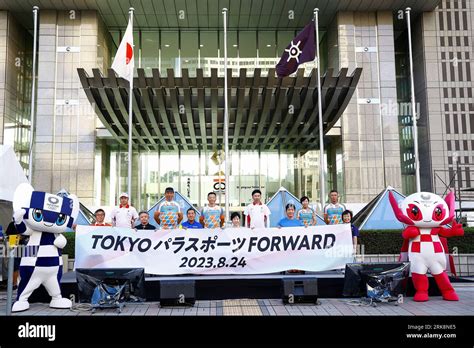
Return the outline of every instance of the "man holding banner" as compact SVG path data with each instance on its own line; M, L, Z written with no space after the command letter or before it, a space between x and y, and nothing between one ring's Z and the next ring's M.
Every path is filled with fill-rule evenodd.
M253 228L262 228L270 226L269 216L271 213L267 205L261 202L261 191L257 189L252 192L253 203L247 206L244 211L245 219L245 227Z
M173 229L177 228L181 222L183 218L180 205L174 200L174 189L171 187L167 187L165 190L165 201L161 203L157 209L154 214L154 218L163 230Z
M353 261L353 252L351 228L348 223L328 226L282 228L224 229L217 234L211 229L189 229L159 230L152 234L125 228L78 226L76 237L76 251L75 268L145 268L145 273L161 275L196 274L257 274L274 273L294 269L317 272L344 268L347 263Z
M114 208L111 213L112 223L113 221L113 226L118 227L123 227L132 228L135 222L138 218L138 214L135 208L129 204L129 198L128 194L124 192L120 196L120 202L119 206Z
M224 212L222 208L216 205L216 192L208 192L208 205L203 208L201 212L200 223L206 228L219 228L224 226L225 218Z

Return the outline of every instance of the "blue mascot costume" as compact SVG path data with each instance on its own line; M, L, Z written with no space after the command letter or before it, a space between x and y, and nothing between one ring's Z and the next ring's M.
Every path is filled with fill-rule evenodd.
M74 195L63 197L34 190L31 185L25 183L18 186L14 195L13 205L14 213L13 217L16 228L19 233L30 237L20 264L20 283L18 289L17 301L13 305L12 311L17 312L29 309L28 299L34 290L43 285L51 297L50 308L71 308L72 304L70 300L62 297L59 283L62 275L62 263L61 251L65 246L67 241L63 234L67 229L72 227L79 213L79 199Z

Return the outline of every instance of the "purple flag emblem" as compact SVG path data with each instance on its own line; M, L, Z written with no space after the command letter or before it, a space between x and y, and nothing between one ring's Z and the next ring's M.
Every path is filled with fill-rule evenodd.
M284 51L280 60L276 66L276 70L278 77L285 77L295 72L300 64L310 61L315 60L315 28L314 21L311 21L290 43Z

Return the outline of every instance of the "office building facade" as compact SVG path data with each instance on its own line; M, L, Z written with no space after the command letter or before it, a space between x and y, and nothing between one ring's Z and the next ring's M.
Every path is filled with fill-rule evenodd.
M282 185L297 196L309 196L312 202L319 202L319 128L317 110L317 71L313 62L302 65L297 73L284 79L277 79L274 68L283 51L292 39L313 17L313 8L320 8L320 39L325 171L327 189L337 189L345 202L366 203L389 185L406 194L415 191L413 136L412 132L407 33L404 9L408 5L412 7L415 89L418 104L421 182L423 189L441 193L457 172L460 187L469 187L474 179L471 168L474 124L470 56L473 38L474 1L402 1L363 3L352 1L287 1L246 0L228 1L167 0L130 2L135 9L134 36L136 69L133 96L133 157L128 159L128 89L126 81L115 76L110 66L127 23L129 2L117 1L115 6L104 0L94 0L71 8L60 2L39 10L37 70L37 99L33 154L33 186L52 193L63 188L77 194L87 206L113 205L119 193L126 190L128 160L132 161L132 199L138 207L147 208L159 199L167 186L172 186L198 206L204 205L209 191L228 194L233 209L249 202L251 190L260 188L268 200ZM12 145L27 172L30 127L32 66L32 4L6 0L0 13L0 143ZM224 6L229 9L228 33L230 170L228 183L224 183L223 142L223 35L221 10Z

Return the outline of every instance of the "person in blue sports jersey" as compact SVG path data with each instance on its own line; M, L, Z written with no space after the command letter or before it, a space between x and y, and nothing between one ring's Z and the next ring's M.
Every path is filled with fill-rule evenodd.
M307 196L303 196L300 200L300 201L302 205L302 209L298 210L296 217L299 220L303 222L306 227L311 226L313 226L317 224L316 214L313 209L309 207L309 199Z
M201 229L203 228L202 224L196 221L195 220L195 211L193 208L189 208L187 211L187 221L182 223L181 226L184 229Z
M343 223L342 218L342 214L347 208L342 204L338 202L339 198L337 190L332 190L329 194L330 203L327 204L324 208L324 217L326 224L330 225Z
M223 227L225 219L224 212L222 208L216 204L216 194L213 192L208 192L208 205L203 208L201 212L200 223L205 227L203 228L212 229L219 228Z
M154 216L155 221L160 225L162 229L177 229L183 218L180 206L174 199L174 190L171 186L165 189L165 201L161 203L157 210L155 211Z
M285 208L287 217L283 218L279 221L277 226L280 228L283 227L303 227L305 226L303 222L295 218L295 211L296 209L294 204L290 203L288 203Z
M288 203L285 208L287 217L280 220L277 226L280 228L285 227L283 228L292 227L303 227L305 226L303 222L302 221L297 219L295 214L296 208L294 204L290 203ZM303 273L305 272L300 270L294 269L286 271L289 273Z

